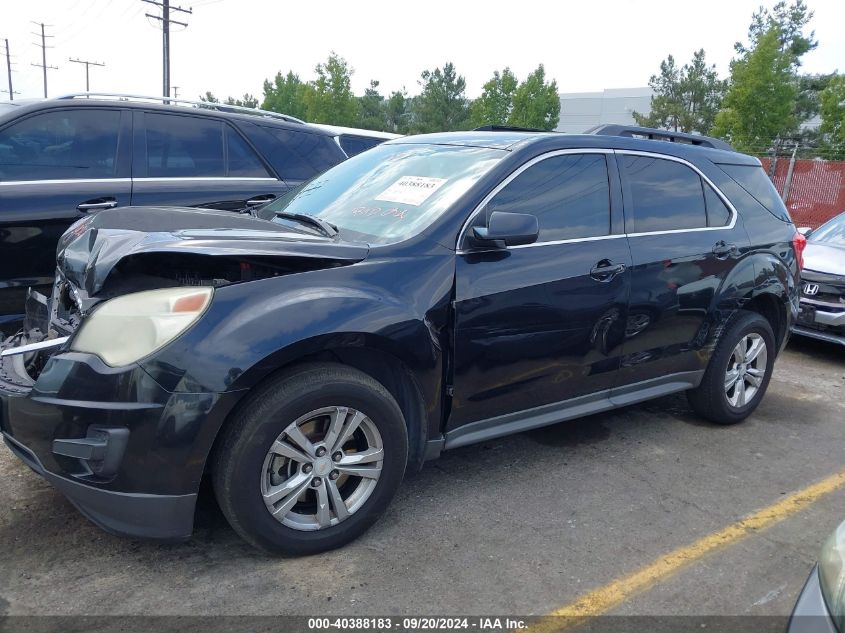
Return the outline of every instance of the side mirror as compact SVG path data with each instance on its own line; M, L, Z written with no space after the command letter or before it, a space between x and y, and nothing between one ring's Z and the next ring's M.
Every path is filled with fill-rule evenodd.
M538 239L539 227L536 216L529 214L501 212L496 211L491 214L487 227L474 227L473 232L474 239L481 245L487 245L502 248L533 243Z
M807 226L803 227L798 227L797 230L799 233L805 237L809 237L813 230L811 227L805 227Z

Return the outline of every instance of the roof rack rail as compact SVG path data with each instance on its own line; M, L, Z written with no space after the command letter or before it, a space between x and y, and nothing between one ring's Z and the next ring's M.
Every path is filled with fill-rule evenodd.
M518 132L545 132L545 130L535 128L531 128L503 125L484 125L471 130L474 131L489 131Z
M275 118L294 123L305 124L305 121L286 114L241 106L215 102L197 101L167 97L101 92L84 92L62 95L54 99L97 98L115 99L126 101L146 101L162 103L166 105L172 104L189 106L219 111Z
M716 138L693 134L641 127L616 124L601 124L586 131L585 134L589 134L649 139L688 144L722 150L735 151L727 142Z

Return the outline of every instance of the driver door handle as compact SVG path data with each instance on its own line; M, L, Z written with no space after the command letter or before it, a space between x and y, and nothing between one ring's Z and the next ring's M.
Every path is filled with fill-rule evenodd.
M82 212L86 212L98 210L109 209L116 207L118 204L116 200L112 199L100 199L98 200L92 200L81 203L77 205L77 209Z
M721 240L715 244L712 249L712 252L717 258L722 259L726 258L734 254L738 251L736 244L728 244Z
M597 263L590 271L590 277L595 280L601 282L608 282L613 279L616 275L623 273L626 269L625 264L614 264L610 259L604 259Z

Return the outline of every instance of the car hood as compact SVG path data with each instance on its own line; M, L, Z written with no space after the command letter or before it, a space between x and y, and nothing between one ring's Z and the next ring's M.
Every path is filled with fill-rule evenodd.
M838 246L821 243L815 243L809 240L804 252L804 269L819 272L836 275L841 275L845 276L845 247Z
M309 260L310 269L353 263L364 260L370 248L365 244L332 239L235 212L188 208L123 207L99 212L76 223L62 236L57 249L57 265L62 276L76 288L78 298L88 298L100 291L110 273L123 258L142 254L171 253L232 258L259 257L274 260Z

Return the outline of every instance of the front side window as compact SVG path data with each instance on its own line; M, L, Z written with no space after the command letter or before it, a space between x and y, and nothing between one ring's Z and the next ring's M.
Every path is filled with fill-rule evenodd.
M610 231L610 193L606 160L604 154L565 154L545 159L528 168L517 176L492 198L485 208L487 220L495 211L533 214L538 218L539 230L539 242L555 241L608 235Z
M113 178L116 174L116 162L120 124L120 112L116 110L87 110L73 107L73 110L57 111L35 115L13 124L0 131L0 181L21 180L90 179Z
M254 151L236 131L227 125L225 127L227 154L227 170L226 175L230 177L272 177Z
M145 113L146 128L147 160L147 177L225 177L223 139L223 123L215 120L188 116L156 114L157 113Z
M272 151L271 162L276 168L283 180L296 181L306 180L319 174L343 160L344 155L331 136L281 128L264 128L274 136L277 142Z
M278 211L316 216L337 226L342 237L379 244L399 242L419 233L443 214L483 176L508 154L502 150L472 147L411 144L384 144L351 158L304 184L296 191L262 208L260 215L271 220ZM281 215L274 220L281 223L289 222Z
M630 198L628 207L633 209L633 230L629 228L628 233L637 233L701 228L707 226L707 214L701 177L689 167L679 162L649 156L631 155L624 155L622 159L626 176Z

